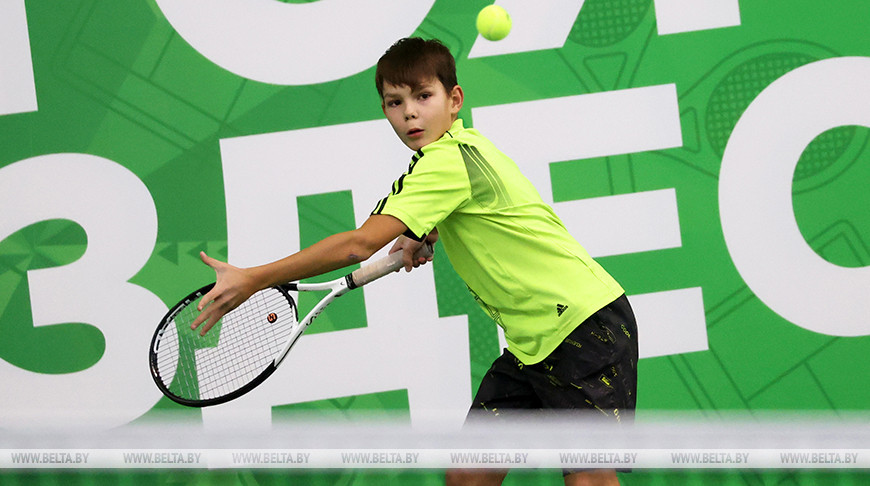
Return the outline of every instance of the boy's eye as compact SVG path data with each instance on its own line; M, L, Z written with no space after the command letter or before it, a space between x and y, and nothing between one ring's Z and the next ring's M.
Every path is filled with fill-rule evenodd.
M397 100L390 100L387 102L387 106L390 107L394 107L399 105L401 101Z

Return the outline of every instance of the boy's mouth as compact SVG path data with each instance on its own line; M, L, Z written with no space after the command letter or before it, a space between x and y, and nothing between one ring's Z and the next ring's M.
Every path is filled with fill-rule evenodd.
M410 137L414 137L419 135L423 133L423 130L418 128L414 128L414 129L409 130L405 133Z

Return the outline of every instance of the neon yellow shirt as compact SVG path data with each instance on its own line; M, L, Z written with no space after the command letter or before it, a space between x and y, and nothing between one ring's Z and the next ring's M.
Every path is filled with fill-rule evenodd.
M624 293L620 286L567 231L563 224L512 160L501 152L475 129L466 129L459 118L441 138L415 153L407 171L394 183L392 193L379 202L372 214L389 214L399 219L420 239L437 226L440 239L453 266L479 303L504 330L509 351L526 364L534 364L544 359L585 319Z

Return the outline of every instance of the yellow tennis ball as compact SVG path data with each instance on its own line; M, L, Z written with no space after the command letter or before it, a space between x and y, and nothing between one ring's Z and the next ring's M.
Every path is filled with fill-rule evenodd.
M505 38L509 33L512 26L512 22L509 14L503 7L493 4L482 9L477 16L476 25L478 32L486 39L492 41L497 41Z

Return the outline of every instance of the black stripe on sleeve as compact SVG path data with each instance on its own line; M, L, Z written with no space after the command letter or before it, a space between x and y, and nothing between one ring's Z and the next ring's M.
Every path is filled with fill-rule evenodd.
M392 185L390 195L396 195L402 192L404 185L404 180L406 176L412 173L417 162L422 158L424 154L422 149L419 149L412 157L407 172L403 173ZM389 196L388 196L379 201L372 213L372 215L381 214L385 207Z
M411 174L413 171L416 165L423 156L424 154L422 150L423 149L419 149L412 158L408 168L407 174Z
M405 173L394 183L393 188L393 195L397 195L398 194L402 191L403 187L404 178L406 177L407 173Z
M381 214L384 209L387 202L388 197L385 197L379 201L375 208L372 212L371 214L373 215L377 215Z

